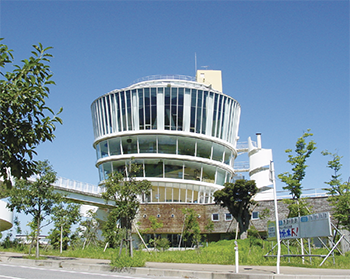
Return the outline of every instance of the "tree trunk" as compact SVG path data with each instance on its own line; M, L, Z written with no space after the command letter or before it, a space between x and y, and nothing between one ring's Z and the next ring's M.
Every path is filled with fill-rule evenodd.
M39 248L39 243L40 227L40 217L38 217L37 224L37 228L36 243L36 258L39 258L40 257Z
M130 246L130 257L133 257L133 249L132 236L131 229L129 232L129 240L130 244L129 242Z
M63 227L61 224L60 233L60 253L62 254L63 239Z

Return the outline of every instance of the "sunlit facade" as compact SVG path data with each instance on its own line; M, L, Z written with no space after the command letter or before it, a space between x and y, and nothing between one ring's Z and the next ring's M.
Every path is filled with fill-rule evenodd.
M241 107L236 100L224 94L211 85L208 79L212 78L209 72L203 71L197 74L197 79L184 76L153 76L137 82L126 88L112 91L96 99L91 106L95 139L94 144L97 155L97 164L101 184L111 172L125 169L125 165L132 160L143 165L143 171L138 179L147 179L153 184L152 194L144 201L151 202L158 202L212 203L214 191L222 188L224 183L230 181L234 174L234 160L237 156L236 145ZM221 83L221 72L216 70L214 74L220 73L219 81L213 84ZM205 82L197 82L200 76Z

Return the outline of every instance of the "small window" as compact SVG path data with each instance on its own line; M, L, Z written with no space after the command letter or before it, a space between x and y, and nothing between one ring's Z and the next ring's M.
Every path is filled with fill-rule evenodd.
M212 221L219 221L219 214L215 213L216 214L212 214Z
M231 213L226 213L225 216L225 221L231 221L232 219L233 218Z
M256 220L259 219L259 212L253 212L252 215L252 220Z

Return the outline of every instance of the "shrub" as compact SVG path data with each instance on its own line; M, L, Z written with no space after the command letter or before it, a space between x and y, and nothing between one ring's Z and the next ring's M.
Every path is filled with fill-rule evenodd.
M135 253L134 257L131 257L127 255L116 256L112 255L111 262L111 266L115 268L118 271L126 271L131 267L141 267L145 266L145 262L146 262L145 258L143 257L141 253Z

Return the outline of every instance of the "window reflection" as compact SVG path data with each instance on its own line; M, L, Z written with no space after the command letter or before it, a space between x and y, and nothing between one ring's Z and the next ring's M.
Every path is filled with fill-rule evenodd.
M216 184L221 185L223 185L225 181L225 175L226 175L225 171L221 170L222 169L217 169L217 175Z
M212 159L217 161L222 162L223 159L224 147L221 145L214 143L213 146L213 154Z
M183 164L179 162L167 162L165 165L165 177L168 178L173 178L182 179L183 177Z
M211 152L212 142L205 141L201 140L198 140L197 143L197 156L203 158L210 159L211 157Z
M139 139L139 143L140 153L157 153L156 142L156 136L150 135L146 135L148 136L140 136Z
M122 144L123 154L132 154L137 153L137 138L135 137L123 137L122 140Z
M144 163L145 167L145 173L146 177L163 177L163 162L148 161Z
M181 155L188 155L193 156L195 155L195 151L196 141L195 139L180 137L178 139L178 154Z
M109 149L111 157L113 155L119 155L121 154L120 145L120 138L114 138L109 140Z
M108 154L108 145L107 141L102 141L100 144L101 151L101 155L102 159L104 157L110 156Z
M172 154L176 154L176 139L175 137L167 136L159 136L158 139L158 152L161 153Z

